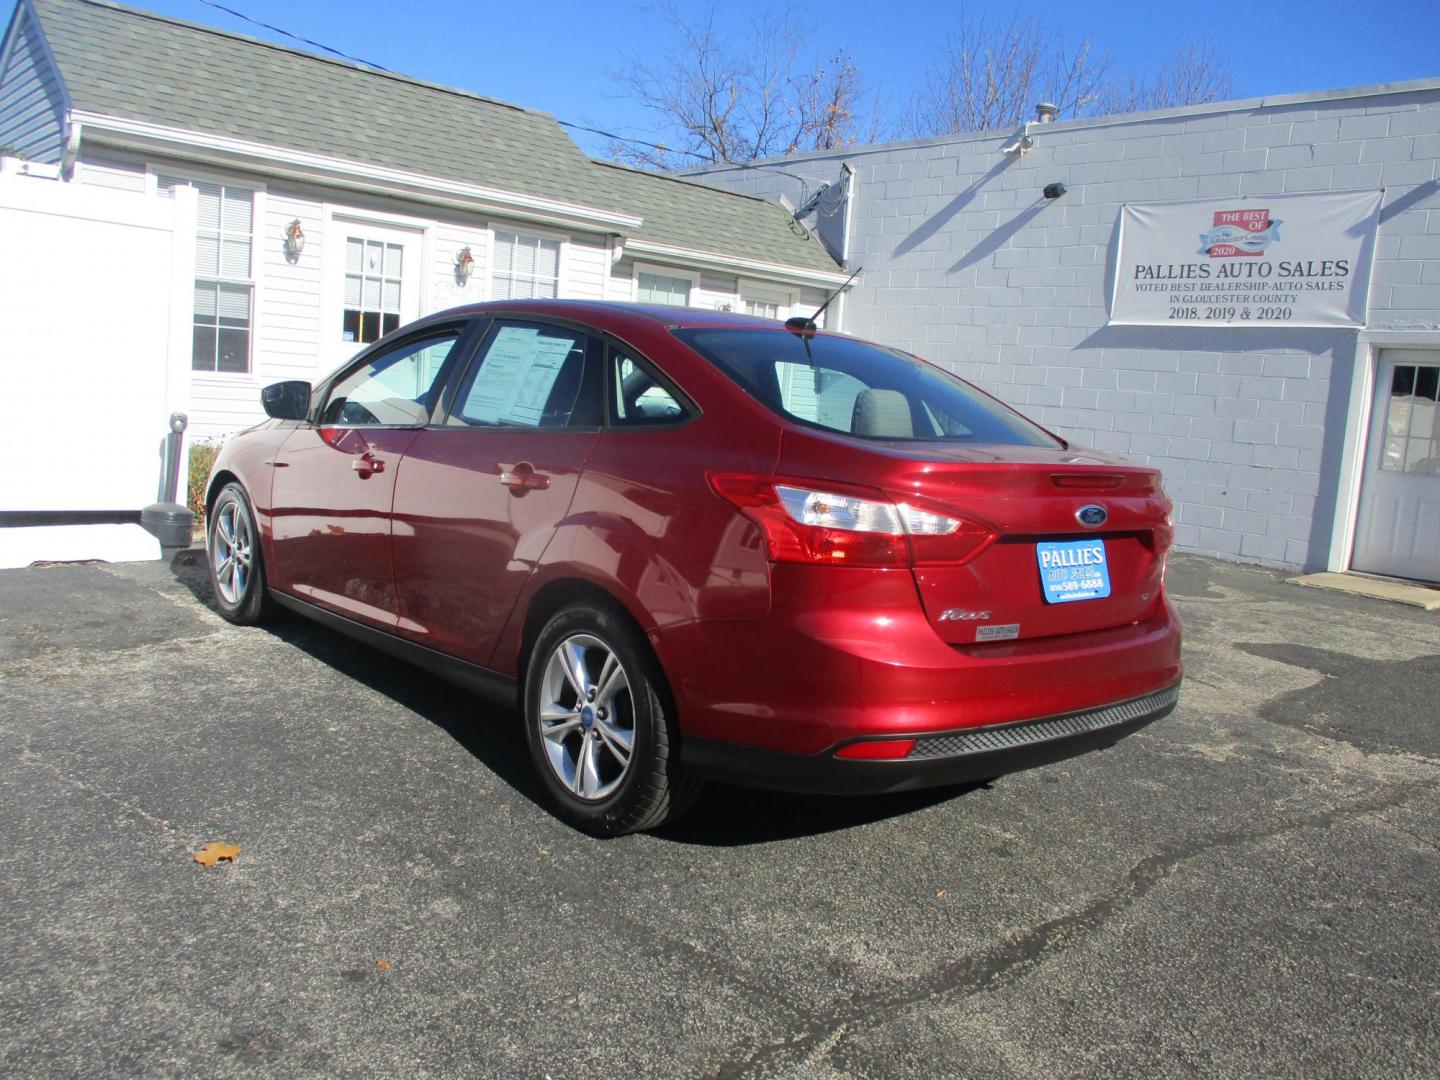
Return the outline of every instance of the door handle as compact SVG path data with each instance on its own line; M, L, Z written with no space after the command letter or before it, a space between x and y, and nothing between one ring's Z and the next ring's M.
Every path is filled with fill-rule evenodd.
M519 496L531 490L546 490L549 486L551 477L535 472L533 466L526 462L522 462L510 469L501 470L499 482L511 490L512 494Z
M379 473L385 471L385 461L375 458L372 453L367 452L352 460L351 468L359 474L361 479L365 479L374 473Z

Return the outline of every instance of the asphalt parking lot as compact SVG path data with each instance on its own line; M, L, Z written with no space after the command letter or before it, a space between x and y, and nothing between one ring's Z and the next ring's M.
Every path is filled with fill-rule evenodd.
M1188 680L1177 712L1114 749L971 789L858 801L804 798L711 787L690 817L661 833L600 842L565 828L540 806L515 717L315 626L234 629L207 608L198 552L178 564L72 565L0 572L0 1072L10 1076L509 1076L1084 1077L1221 1075L1434 1076L1440 1033L1440 616L1285 584L1280 573L1183 556L1172 559L1171 587L1186 621ZM214 839L240 846L236 863L204 870L191 854Z

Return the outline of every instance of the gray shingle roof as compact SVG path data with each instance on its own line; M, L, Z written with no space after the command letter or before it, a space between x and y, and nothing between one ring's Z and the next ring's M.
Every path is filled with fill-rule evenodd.
M75 109L315 153L590 207L642 215L645 223L631 235L658 243L811 269L834 271L837 265L817 242L791 229L788 213L777 203L676 179L590 161L551 116L477 95L306 53L279 45L96 0L33 0L44 36L55 58Z
M34 0L38 17L76 109L233 137L605 209L618 209L590 183L590 161L550 116L483 97L300 52L285 47L127 8L81 0Z
M612 192L614 202L642 216L643 224L630 233L636 239L801 268L837 272L837 264L822 245L794 220L790 212L776 201L734 193L695 182L597 161L592 165Z

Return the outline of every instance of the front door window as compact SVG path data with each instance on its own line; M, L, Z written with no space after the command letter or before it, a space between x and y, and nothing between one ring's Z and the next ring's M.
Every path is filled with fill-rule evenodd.
M346 242L342 337L346 343L369 344L400 326L405 251L402 244L348 235Z

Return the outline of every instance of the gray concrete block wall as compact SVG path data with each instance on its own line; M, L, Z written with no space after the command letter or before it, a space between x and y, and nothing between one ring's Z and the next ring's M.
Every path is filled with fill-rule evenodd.
M1440 329L1440 87L1430 85L1393 93L1352 92L1270 104L1251 102L1032 128L1036 146L1018 159L999 152L1015 133L989 133L795 157L782 166L815 182L838 179L842 161L855 170L849 264L865 268L845 303L847 331L897 345L951 368L1069 439L1159 466L1177 509L1177 543L1187 549L1288 567L1320 567L1328 559L1356 339L1353 329L1106 327L1120 206L1134 202L1385 188L1370 288L1370 329ZM796 181L760 168L707 173L707 181L759 194L796 196ZM1041 188L1058 180L1070 190L1054 203L1041 198Z

